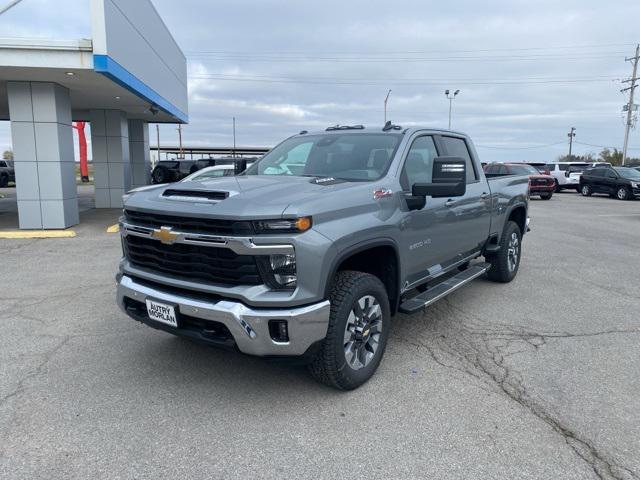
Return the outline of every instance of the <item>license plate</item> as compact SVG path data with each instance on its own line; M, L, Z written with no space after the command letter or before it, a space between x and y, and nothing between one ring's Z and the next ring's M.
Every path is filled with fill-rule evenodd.
M151 319L171 326L177 328L177 320L174 306L162 303L147 299L146 303L148 315Z

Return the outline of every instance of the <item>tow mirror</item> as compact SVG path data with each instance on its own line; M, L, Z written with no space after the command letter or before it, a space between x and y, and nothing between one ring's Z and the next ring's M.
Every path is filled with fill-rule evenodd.
M466 191L466 161L461 157L453 157L436 157L433 162L432 179L432 183L417 183L412 186L412 195L415 197L423 197L430 196L435 198L444 197L456 197L463 196Z

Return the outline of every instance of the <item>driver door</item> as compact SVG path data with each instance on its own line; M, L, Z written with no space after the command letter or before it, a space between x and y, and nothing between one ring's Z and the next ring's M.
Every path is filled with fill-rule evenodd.
M424 206L420 209L408 211L401 224L403 252L407 259L406 280L411 283L442 270L442 265L455 255L455 246L449 240L448 236L450 225L457 220L452 214L452 210L445 205L447 198L433 198L428 195ZM431 183L432 177L433 159L439 155L433 137L428 134L414 139L405 160L401 174L400 181L405 195L411 195L411 186L416 183Z

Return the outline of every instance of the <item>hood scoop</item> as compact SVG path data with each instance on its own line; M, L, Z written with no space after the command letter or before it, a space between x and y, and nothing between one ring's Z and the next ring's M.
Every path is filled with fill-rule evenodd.
M219 191L194 190L166 189L162 195L163 197L180 201L201 201L216 202L221 201L229 197L229 192Z

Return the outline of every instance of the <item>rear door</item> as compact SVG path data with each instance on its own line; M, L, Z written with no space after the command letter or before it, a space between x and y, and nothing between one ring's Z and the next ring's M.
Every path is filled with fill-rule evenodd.
M582 184L588 184L591 188L594 193L606 193L606 189L604 183L605 169L601 168L596 168L587 172L583 175Z
M473 160L470 147L464 137L442 136L438 138L447 156L456 156L465 159L466 163L467 179L466 194L462 197L454 197L446 200L445 205L453 214L455 221L448 233L448 239L452 246L454 245L458 257L466 257L483 247L488 238L491 220L491 197L487 181L476 168L478 163ZM507 169L501 164L497 173L501 173Z

